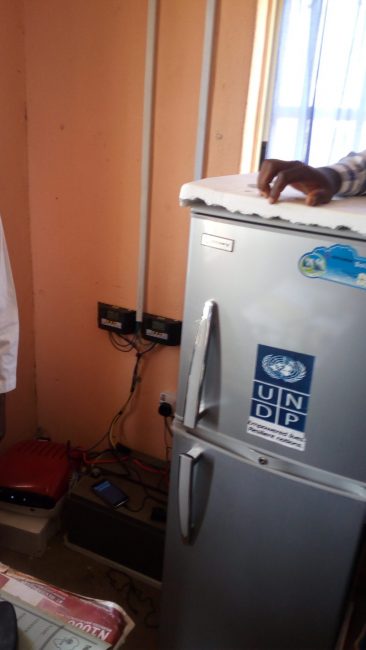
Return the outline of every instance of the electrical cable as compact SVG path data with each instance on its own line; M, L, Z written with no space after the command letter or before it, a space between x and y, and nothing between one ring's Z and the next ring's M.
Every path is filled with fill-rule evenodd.
M113 448L107 448L96 453L96 452L91 456L87 455L88 451L80 448L77 449L78 453L82 456L83 460L86 465L95 465L112 464L121 463L126 471L127 469L126 464L131 463L135 465L144 471L156 475L165 476L169 473L169 468L161 467L156 467L155 465L144 462L128 454L119 455L118 448L111 447ZM107 453L112 454L112 458L102 458L100 457ZM132 468L138 476L141 483L141 478L136 468ZM118 475L117 471L114 475Z
M128 607L132 613L132 614L136 616L140 614L138 606L145 606L146 604L150 607L149 611L145 614L143 621L144 625L148 628L154 629L158 628L158 623L149 623L150 618L157 615L157 609L155 605L154 600L151 596L147 596L144 592L142 588L137 587L132 578L127 574L121 571L114 569L109 569L106 574L109 581L114 590L124 595ZM117 580L118 576L123 578L127 581L120 586ZM137 607L132 601L133 596L137 601L138 605Z
M85 453L83 453L82 457L84 465L92 465L96 466L108 464L115 464L117 460L113 459L100 459L102 460L94 459L88 459Z
M148 500L152 500L160 505L167 507L167 502L163 500L157 498L152 495L145 495L141 503L137 508L132 508L127 502L124 506L126 510L132 513L136 513L140 512L144 509L145 505Z
M123 478L123 480L134 484L151 491L156 492L166 497L169 495L166 489L159 487L161 479L160 479L159 483L155 486L146 483L141 480L132 478L129 473L123 474L119 472L115 472L107 469L103 466L101 470L104 476L120 478ZM128 473L128 469L126 466L126 470Z
M111 422L107 433L109 442L111 448L115 448L115 445L112 439L113 428L123 416L125 413L129 404L132 399L134 394L135 385L132 390L130 388L130 393L128 397L123 405L120 410L116 413Z
M100 445L100 443L108 437L109 431L107 431L103 436L96 441L93 445L86 450L83 450L87 453L94 450L94 449Z
M146 497L153 499L159 503L163 503L163 505L166 505L166 501L162 502L149 492L149 490L155 491L156 489L163 494L167 495L167 490L161 489L161 483L164 479L168 484L169 478L169 470L165 469L160 471L161 477L157 487L150 485L146 484L142 479L140 473L135 466L129 466L130 470L134 473L137 478L137 481L133 481L141 486L143 490ZM135 462L138 459L133 459ZM126 463L123 463L124 468ZM129 462L132 459L128 459ZM132 463L135 465L136 463ZM132 481L132 479L128 479Z
M115 332L109 332L109 338L113 346L120 351L125 351L127 352L133 349L137 349L136 336L130 339L126 336ZM124 343L123 343L115 338L123 339Z
M114 448L116 446L113 440L112 435L114 426L120 421L125 413L128 406L133 396L136 389L137 384L141 381L141 377L139 375L139 369L143 356L154 349L158 344L154 342L155 343L150 344L145 348L141 351L136 342L133 345L133 347L136 351L136 359L133 370L130 389L130 393L127 399L124 404L118 412L113 418L108 431L108 437L110 446Z
M168 490L161 487L163 481L169 482L169 468L159 468L147 463L141 461L128 455L121 456L115 448L110 448L96 452L88 456L85 450L79 448L70 451L70 458L75 459L74 452L77 451L78 455L78 460L82 459L84 466L100 469L104 476L115 476L123 479L140 486L143 490L144 496L141 503L136 509L127 504L125 506L128 511L136 513L143 510L147 501L151 500L160 505L166 507ZM154 485L144 482L139 471L140 469L145 472L160 477L158 484ZM109 464L114 466L117 462L122 466L124 473L107 470L105 466ZM107 453L113 456L108 458L103 457ZM165 499L159 498L156 493L163 495ZM134 474L136 478L131 475Z
M173 437L173 434L171 426L169 422L169 417L170 417L171 421L173 419L172 416L166 416L164 418L164 425L166 429L170 436L171 437Z
M173 435L172 430L168 421L168 417L164 417L164 436L165 450L165 454L166 462L170 464L170 456L172 449L172 447L170 443L170 440L168 440L168 434L172 439Z
M136 465L145 471L155 474L161 474L162 472L161 470L150 465L148 465L142 462L138 459L137 458L132 461L136 464Z
M113 346L120 351L127 352L134 349L136 358L132 373L129 395L121 407L113 417L106 432L91 446L87 449L79 448L72 450L68 446L68 453L71 460L71 454L77 453L79 461L81 458L85 466L95 465L103 465L115 463L116 461L124 465L124 469L130 473L131 467L126 467L125 462L130 459L135 464L145 471L155 474L160 474L164 478L168 478L168 470L158 469L135 458L131 459L126 454L122 458L118 455L117 444L113 437L114 428L121 420L125 414L134 396L137 386L141 381L141 377L139 371L143 357L158 346L159 344L155 342L146 344L143 343L140 336L134 336L132 340L119 333L109 332L109 337ZM108 460L100 458L101 452L91 457L90 454L107 438L109 445L109 451L116 457ZM138 478L139 483L143 485L142 479L135 468L133 468ZM116 341L116 336L124 342Z

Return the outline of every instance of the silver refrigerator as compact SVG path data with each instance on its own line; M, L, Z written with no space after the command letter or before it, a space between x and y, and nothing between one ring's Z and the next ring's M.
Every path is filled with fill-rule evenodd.
M366 239L350 231L295 225L282 220L268 220L208 206L199 201L192 205L189 251L170 490L162 594L160 650L334 650L337 646L363 536L366 493Z

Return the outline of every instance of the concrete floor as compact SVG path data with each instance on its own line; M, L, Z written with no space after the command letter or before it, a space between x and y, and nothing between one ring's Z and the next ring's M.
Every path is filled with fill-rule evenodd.
M63 535L60 533L51 539L44 554L40 557L33 557L23 553L19 553L4 547L0 547L0 561L16 570L24 572L64 589L91 597L110 600L119 604L134 621L135 627L128 637L123 647L127 650L158 650L158 630L160 591L145 583L130 578L121 572L71 549L64 544Z
M119 604L134 621L135 627L128 637L123 648L127 650L158 650L158 637L160 590L148 584L130 578L120 571L74 550L65 545L63 534L58 533L49 542L46 550L41 557L27 555L0 546L0 562L18 570L36 577L61 588L94 598L110 600ZM343 650L353 650L358 646L356 641L366 621L366 545L360 565L358 584L355 590L354 609L347 637L342 646Z

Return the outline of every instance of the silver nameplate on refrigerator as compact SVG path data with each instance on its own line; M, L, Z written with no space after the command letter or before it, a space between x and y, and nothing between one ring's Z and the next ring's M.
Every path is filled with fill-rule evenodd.
M234 247L234 240L213 235L205 233L203 233L201 239L201 244L206 246L229 252L232 252Z

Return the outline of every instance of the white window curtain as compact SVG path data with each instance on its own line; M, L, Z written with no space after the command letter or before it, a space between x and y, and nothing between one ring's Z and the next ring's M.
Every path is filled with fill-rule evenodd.
M284 0L280 32L278 56L266 157L301 160L315 166L333 163L350 152L366 149L366 0Z

